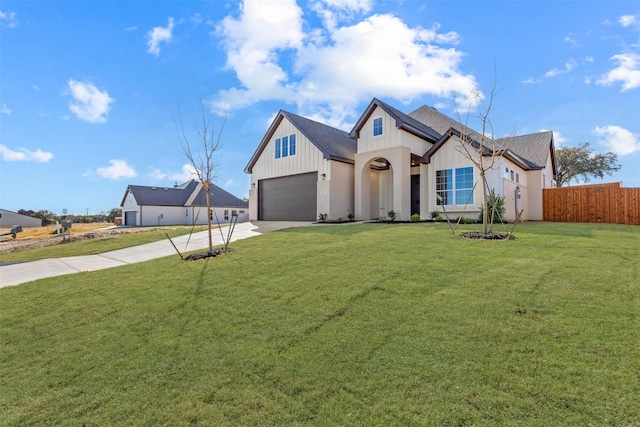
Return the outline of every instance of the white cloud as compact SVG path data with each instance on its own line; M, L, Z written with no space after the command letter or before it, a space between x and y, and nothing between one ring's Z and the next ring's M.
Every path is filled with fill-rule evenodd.
M593 133L601 138L599 143L605 146L614 153L620 155L628 155L640 150L640 141L639 136L619 126L611 125L607 125L609 126L597 127L594 129Z
M618 22L624 27L626 28L633 25L638 23L636 16L632 15L624 15L620 17Z
M581 45L574 39L572 34L568 34L564 39L564 42L569 44L573 46L574 47L581 47Z
M17 21L15 16L15 12L9 12L1 11L0 9L0 26L4 27L13 28L17 27L18 25L18 21Z
M96 171L97 175L103 178L113 180L117 180L121 178L132 178L137 176L137 174L132 166L128 165L126 161L118 159L109 160L110 166L98 168Z
M69 109L81 120L91 123L105 123L107 114L111 108L110 104L116 101L108 95L107 91L100 91L93 83L87 82L81 83L71 79L68 81L69 93L74 99L69 104Z
M622 87L621 91L626 91L640 87L640 54L633 52L629 52L615 55L610 59L618 62L618 67L613 69L603 76L597 81L597 84L607 86L614 84L616 82L622 82Z
M164 179L167 177L167 173L164 172L159 169L151 167L150 170L147 175L151 180L155 181L159 181Z
M233 179L228 179L223 186L223 187L227 188L235 185L236 183L237 182Z
M180 173L173 174L168 176L168 178L174 181L177 181L181 183L193 179L197 179L197 175L196 170L191 164L184 164Z
M554 141L556 148L565 145L568 141L569 139L563 136L560 132L556 131L553 131L553 135ZM549 130L547 129L541 129L541 132L545 132Z
M5 146L0 143L0 155L4 161L10 162L11 161L21 161L43 163L47 163L54 157L52 153L43 151L39 149L34 151L24 148L20 148L18 151L12 150Z
M565 68L563 69L553 69L545 73L545 77L550 78L550 77L554 77L561 74L565 74L571 72L577 65L576 61L572 59L565 63Z
M164 42L167 43L172 40L172 33L174 26L174 19L171 17L169 17L167 27L155 27L147 33L148 54L149 53L159 57L160 51L160 43Z
M7 106L4 102L0 108L0 113L8 115L10 115L12 112L13 111L9 108Z
M341 20L370 9L370 1L332 1L316 2L316 10L328 10L332 13L330 23L324 14L322 28L310 28L308 23L303 22L301 10L293 0L278 3L274 11L274 3L257 0L245 0L239 17L226 17L217 30L222 35L227 54L227 67L236 73L240 86L221 91L211 105L215 111L222 114L224 105L231 111L264 100L274 100L297 104L299 111L306 115L312 114L337 127L349 116L355 118L357 104L377 96L407 101L427 94L451 100L454 93L470 96L477 87L475 77L460 70L464 53L452 47L460 41L456 32L438 33L439 28L426 29L419 27L411 28L398 18L389 14L371 16L352 25L341 25ZM285 71L284 63L291 64L291 72Z

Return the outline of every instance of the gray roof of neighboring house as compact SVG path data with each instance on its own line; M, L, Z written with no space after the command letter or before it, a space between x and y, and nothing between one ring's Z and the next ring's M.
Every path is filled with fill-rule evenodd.
M284 118L288 120L317 148L322 152L325 159L339 160L354 163L355 155L357 148L357 143L350 138L346 132L301 116L282 110L280 110L258 147L254 154L245 168L245 172L250 173L253 167L271 139L277 128Z
M147 206L185 206L190 198L198 187L198 182L192 179L178 186L172 187L161 187L149 186L129 185L120 206L124 205L126 194L130 191L133 195L138 205ZM212 206L217 207L239 207L246 208L249 206L245 202L213 184L211 184ZM204 189L200 188L200 190L193 201L189 206L206 206Z

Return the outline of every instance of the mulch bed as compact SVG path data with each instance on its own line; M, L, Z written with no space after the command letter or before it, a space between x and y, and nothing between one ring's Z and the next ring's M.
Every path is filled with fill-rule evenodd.
M508 233L489 233L485 234L481 232L475 232L470 231L466 232L459 233L463 238L474 239L498 240L513 239L513 235L509 235Z
M210 257L215 257L223 254L227 252L228 251L223 248L219 248L212 251L191 254L185 257L184 260L187 261L191 261L209 258Z

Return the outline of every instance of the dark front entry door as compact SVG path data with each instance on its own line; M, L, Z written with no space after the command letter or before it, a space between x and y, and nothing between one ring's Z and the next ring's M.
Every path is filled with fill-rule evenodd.
M420 214L420 175L411 175L411 214Z

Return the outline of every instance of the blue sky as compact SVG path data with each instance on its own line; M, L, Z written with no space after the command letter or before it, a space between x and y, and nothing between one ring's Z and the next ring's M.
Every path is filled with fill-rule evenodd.
M622 181L624 186L640 188L640 3L636 1L483 1L269 0L236 2L214 1L4 1L0 5L0 207L11 210L27 209L80 214L104 212L119 205L128 184L167 186L190 179L190 170L176 133L175 120L179 113L190 140L196 148L201 99L217 133L225 116L217 184L239 197L247 196L250 180L243 170L279 108L349 130L372 98L377 97L407 113L426 103L455 118L454 96L462 112L477 92L482 105L495 83L498 90L491 116L496 136L554 130L557 145L572 146L588 141L597 152L617 152L622 169L604 182Z

